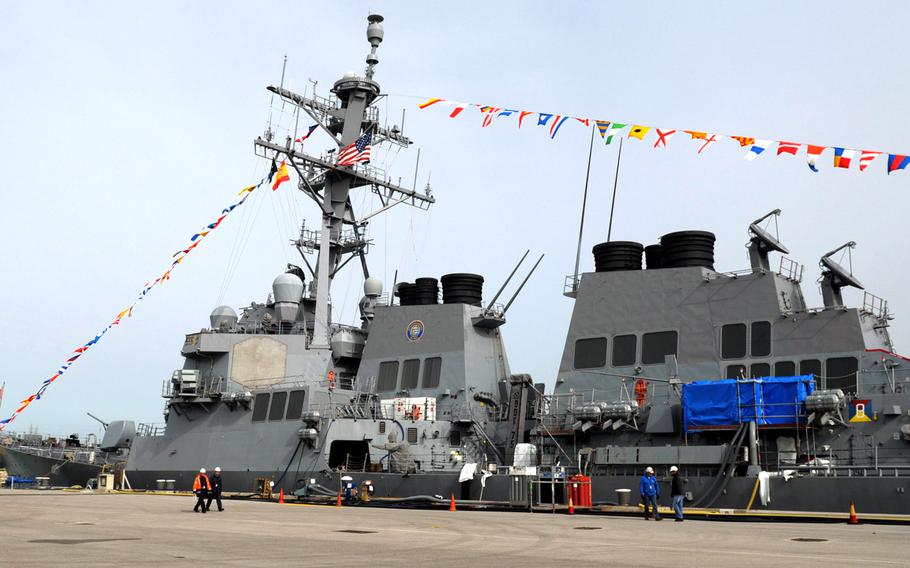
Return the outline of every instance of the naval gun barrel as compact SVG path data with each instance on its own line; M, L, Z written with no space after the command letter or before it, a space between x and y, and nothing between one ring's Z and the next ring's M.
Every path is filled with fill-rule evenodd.
M98 422L106 429L109 425L110 424L106 422L89 412L85 413Z

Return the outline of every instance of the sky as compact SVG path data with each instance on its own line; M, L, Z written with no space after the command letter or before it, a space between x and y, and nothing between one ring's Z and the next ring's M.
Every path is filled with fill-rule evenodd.
M419 147L418 187L429 183L438 202L427 212L401 205L369 224L371 271L386 283L461 271L484 274L488 301L526 249L545 258L509 311L504 333L512 372L528 372L539 382L554 383L573 304L562 295L564 278L573 272L590 129L568 122L551 141L543 128L518 128L511 118L481 129L480 113L469 109L454 121L440 108L416 109L428 97L639 124L910 154L909 4L902 2L559 2L420 4L401 2L281 2L29 3L0 0L0 162L5 188L0 216L5 331L0 342L0 379L7 387L0 413L6 416L77 348L106 326L202 227L267 171L267 163L254 155L252 142L270 124L281 140L295 129L293 110L273 99L265 86L279 83L286 54L285 87L324 96L345 71L364 72L366 17L371 9L387 18L375 77L388 96L378 102L383 122L400 124L415 143L409 151L376 151L374 164L412 185ZM882 157L865 172L832 169L829 149L814 174L801 156L764 155L748 163L736 142L724 141L697 155L697 145L681 133L663 150L633 139L624 143L612 238L652 244L664 233L692 228L717 234L716 267L723 272L747 268L747 224L778 207L781 239L805 268L804 291L810 304L820 306L818 257L852 239L854 272L870 292L886 299L898 317L890 329L898 351L910 344L907 256L910 171L886 175ZM272 279L299 258L289 245L304 218L311 227L319 223L315 206L287 184L281 192L260 191L227 219L122 325L114 329L15 421L9 430L58 434L99 432L87 411L105 419L162 423L161 386L180 365L183 336L207 326L210 310L222 303L238 308L266 298ZM592 271L591 246L606 240L617 146L595 141L581 267ZM353 263L332 290L336 319L355 323L362 276ZM376 199L362 190L353 200L361 214L376 208ZM318 134L305 147L317 154L333 144ZM851 306L862 301L862 292L850 289L844 295Z

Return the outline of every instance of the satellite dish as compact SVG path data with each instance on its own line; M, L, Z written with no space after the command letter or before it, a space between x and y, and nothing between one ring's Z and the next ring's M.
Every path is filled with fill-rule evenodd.
M848 270L835 261L831 257L842 250L855 248L856 243L851 241L823 255L820 260L822 271L820 282L823 300L826 308L841 308L845 306L840 290L845 286L852 286L859 289L865 289L860 281Z
M839 280L839 284L848 286L852 286L859 289L864 289L862 283L845 268L826 255L821 260L821 266L829 271Z
M776 251L785 254L789 254L789 250L776 238L763 228L759 226L755 221L749 227L749 231L753 234L753 238L758 240L764 247L767 251Z
M765 272L770 270L769 252L776 251L785 254L789 254L789 250L774 236L759 225L771 216L780 216L781 210L776 209L751 223L748 228L749 232L752 236L747 246L749 252L750 262L753 270Z
M775 209L762 217L752 222L749 226L749 230L753 236L763 247L767 251L776 251L785 254L789 254L789 250L776 238L759 225L771 216L780 216L781 209Z

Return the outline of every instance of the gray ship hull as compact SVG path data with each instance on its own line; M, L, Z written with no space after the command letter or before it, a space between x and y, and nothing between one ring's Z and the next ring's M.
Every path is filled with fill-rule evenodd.
M906 477L818 477L791 478L770 478L770 501L764 506L755 490L756 478L732 477L711 507L717 509L746 509L751 502L751 510L765 510L807 512L848 512L851 501L855 502L858 511L869 514L910 514L910 498L905 492L910 482ZM381 472L324 472L308 475L291 470L274 490L284 489L289 494L306 481L314 478L317 484L332 490L340 488L342 474L352 477L356 486L368 479L375 488L374 498L404 498L420 496L478 500L511 504L521 508L527 504L511 501L514 483L525 486L525 479L505 475L495 475L487 479L484 487L478 477L466 484L459 483L457 474L446 473L405 475ZM631 489L633 506L637 501L639 476L608 475L592 477L592 499L595 504L616 504L616 489ZM146 471L130 473L130 480L134 487L155 488L159 479L174 479L177 490L190 490L195 471ZM224 471L223 475L225 492L252 493L257 478L274 478L275 471L258 471L238 472ZM684 490L696 498L707 493L715 479L712 475L684 477ZM662 480L661 504L669 506L669 481ZM557 485L555 500L556 504L566 504L564 490ZM550 485L543 481L543 505L550 503Z
M69 461L41 456L21 451L8 447L0 446L0 457L9 475L19 477L31 479L38 477L48 477L51 486L67 487L76 485L85 486L88 481L96 478L102 469L102 465Z

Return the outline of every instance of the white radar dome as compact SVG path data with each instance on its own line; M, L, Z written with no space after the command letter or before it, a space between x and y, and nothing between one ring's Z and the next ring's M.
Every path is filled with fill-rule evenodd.
M234 309L229 306L223 305L215 308L210 315L210 319L211 329L216 330L224 330L229 329L237 323L238 317Z
M377 297L381 295L383 289L383 285L382 281L378 278L374 277L368 277L364 282L364 292L365 296L370 297Z
M300 302L303 293L304 285L302 281L298 276L288 273L282 273L274 279L272 286L274 303L292 303L296 304Z

